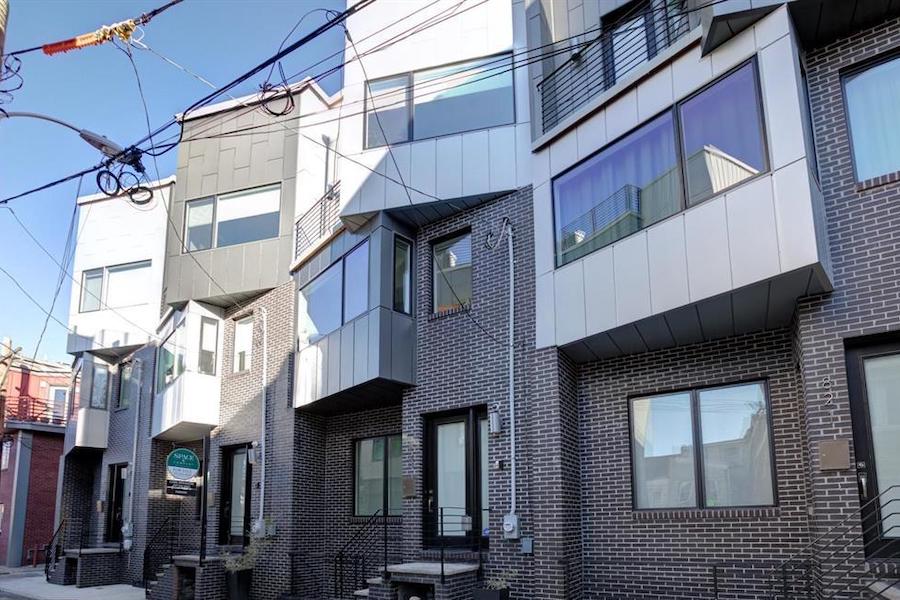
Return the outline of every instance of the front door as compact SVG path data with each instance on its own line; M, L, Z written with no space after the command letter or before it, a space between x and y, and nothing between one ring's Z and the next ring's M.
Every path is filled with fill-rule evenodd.
M224 450L224 480L222 509L220 527L220 537L223 544L245 545L249 532L251 467L248 460L248 449L244 446Z
M122 534L124 503L124 490L126 482L127 468L127 464L118 464L109 466L109 481L108 506L106 524L106 542L117 543L122 541Z
M853 348L848 351L847 361L857 474L862 513L862 524L867 555L878 557L900 557L900 341Z
M476 546L480 537L483 544L487 542L489 521L487 448L488 444L487 418L484 406L453 414L430 418L428 422L426 464L426 478L425 535L429 546L439 544Z

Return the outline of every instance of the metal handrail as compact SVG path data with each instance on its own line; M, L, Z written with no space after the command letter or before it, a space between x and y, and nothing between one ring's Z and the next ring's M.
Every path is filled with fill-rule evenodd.
M369 517L343 545L339 551L334 555L333 576L334 596L338 598L344 598L347 590L345 575L349 567L352 571L354 585L364 585L369 569L369 557L373 554L372 549L382 542L381 573L384 578L388 578L389 542L402 539L388 534L388 525L390 517L383 509L379 509Z
M161 546L165 553L163 558L168 558L171 563L173 553L172 534L170 525L172 518L167 516L154 533L148 540L143 553L143 583L146 591L149 591L151 581L155 580L155 575L160 565L164 564L163 562L154 560L153 553ZM160 541L164 542L164 545L160 546Z
M320 239L333 232L335 227L340 221L339 215L340 205L340 181L331 185L324 195L317 200L304 214L297 218L294 224L295 236L294 258L296 259Z
M61 412L54 411L53 400L27 395L7 396L4 411L6 421L31 422L55 425L65 425L67 420L66 415L66 406L61 407Z
M56 570L56 564L60 554L61 545L59 539L66 523L66 519L62 519L60 523L49 540L45 547L45 579L49 582L51 573Z

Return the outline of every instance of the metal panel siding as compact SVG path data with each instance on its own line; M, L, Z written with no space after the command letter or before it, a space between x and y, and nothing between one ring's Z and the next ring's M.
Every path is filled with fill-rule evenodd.
M369 314L354 321L353 324L354 333L353 350L353 384L357 385L367 380L369 376L369 362L368 358L370 321L374 318L371 312Z

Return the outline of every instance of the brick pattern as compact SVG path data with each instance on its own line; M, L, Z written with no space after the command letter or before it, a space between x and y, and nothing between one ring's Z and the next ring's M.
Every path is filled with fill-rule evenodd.
M794 364L791 331L780 330L602 361L580 366L578 380L585 596L591 598L683 598L708 596L713 590L715 576L718 580L720 598L762 598L767 590L768 572L807 542L806 487L806 466L802 459L804 432L800 422L800 386ZM777 505L771 508L638 511L633 508L629 420L629 397L682 389L764 379L768 387L776 472Z
M845 361L845 340L859 337L900 331L900 265L900 183L894 173L858 185L855 180L841 80L843 70L900 48L900 19L893 18L808 52L806 59L808 87L833 268L834 289L832 293L805 299L798 305L796 342L804 390L805 422L810 451L809 481L813 536L819 534L851 515L860 506L855 470L821 472L815 449L820 441L832 439L853 439ZM863 555L858 545L847 550Z
M77 573L75 583L76 587L91 587L121 583L125 565L126 557L124 553L116 552L117 553L83 554L77 558Z

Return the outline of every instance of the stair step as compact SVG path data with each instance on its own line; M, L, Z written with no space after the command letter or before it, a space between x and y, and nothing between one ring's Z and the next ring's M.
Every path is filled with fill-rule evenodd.
M366 583L371 586L372 585L379 585L383 582L381 577L371 577L373 578L368 578L366 579Z
M868 584L868 588L881 596L879 597L891 600L900 600L900 581L876 581Z
M368 597L369 595L369 590L367 587L366 589L362 589L354 591L353 594L354 597Z

